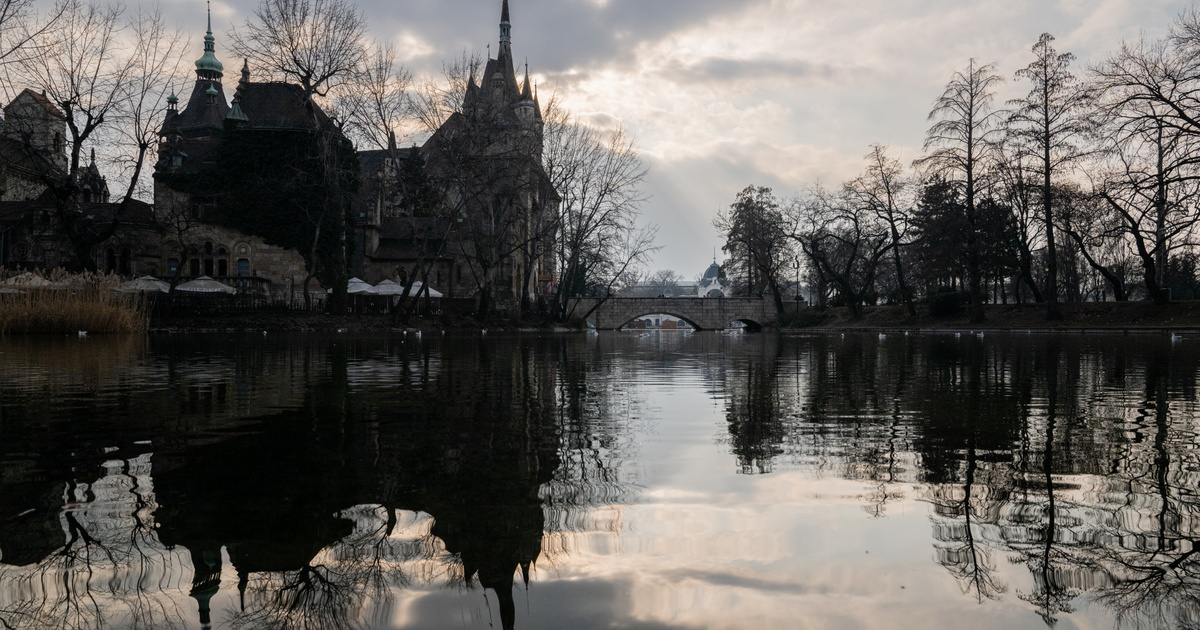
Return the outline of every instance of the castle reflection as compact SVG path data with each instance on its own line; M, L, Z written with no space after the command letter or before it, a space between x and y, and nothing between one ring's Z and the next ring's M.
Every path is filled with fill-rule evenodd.
M638 446L671 398L648 399L643 386L677 387L690 377L719 408L721 459L737 474L767 477L791 470L861 482L864 518L888 519L894 506L915 500L928 507L929 544L945 575L975 602L1019 602L1050 625L1091 601L1129 627L1194 627L1200 623L1200 564L1194 555L1200 524L1196 391L1200 355L1162 339L1011 336L993 341L949 336L745 337L735 342L713 335L677 336L650 344L629 336L414 340L335 337L303 340L234 335L172 338L4 341L0 361L0 617L11 628L163 627L304 628L402 627L414 593L475 589L486 599L484 626L518 627L517 593L528 589L539 565L564 563L588 540L606 540L620 554L627 507L637 505L647 461Z

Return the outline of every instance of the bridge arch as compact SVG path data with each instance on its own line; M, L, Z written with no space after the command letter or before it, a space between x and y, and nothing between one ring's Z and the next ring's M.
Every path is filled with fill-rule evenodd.
M695 329L700 330L705 329L695 322L691 320L688 316L677 313L664 311L648 311L630 317L615 328L619 329L623 328L633 321L637 319L651 315L667 315L676 318L685 322Z
M574 311L581 314L587 313L586 319L598 329L615 330L636 318L652 314L664 314L676 317L688 323L698 330L711 330L724 328L729 322L743 321L752 329L775 325L779 319L771 301L760 298L710 298L686 297L682 298L580 298L574 302Z

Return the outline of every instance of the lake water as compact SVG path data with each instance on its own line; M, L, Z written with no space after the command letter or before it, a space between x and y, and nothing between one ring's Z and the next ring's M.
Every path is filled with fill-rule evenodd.
M1197 399L1200 339L1165 336L903 335L796 336L660 333L469 337L220 335L0 339L0 618L5 628L826 628L1200 628L1200 456Z

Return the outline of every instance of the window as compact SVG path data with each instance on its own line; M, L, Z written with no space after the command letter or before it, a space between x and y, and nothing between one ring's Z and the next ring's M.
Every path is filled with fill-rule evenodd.
M228 276L228 263L227 259L221 258L223 259L218 259L217 264L218 275L223 277Z
M132 254L130 249L126 248L121 249L119 265L119 273L123 275L131 275L132 271Z
M237 260L237 275L240 277L248 277L250 274L250 264L248 259L242 258Z
M213 244L210 242L206 242L204 245L204 254L207 256L211 256L213 253Z
M108 248L105 252L105 272L112 273L116 271L117 264L116 259L116 253L114 249Z
M172 258L167 261L167 275L170 277L174 277L179 269L179 260L176 258Z
M200 276L200 262L197 258L189 260L190 274L191 276L196 277Z
M204 274L208 276L214 276L214 262L212 258L208 258L204 260Z

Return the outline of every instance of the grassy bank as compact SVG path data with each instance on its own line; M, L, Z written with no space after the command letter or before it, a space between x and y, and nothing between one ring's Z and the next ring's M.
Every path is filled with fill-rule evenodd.
M989 305L985 307L986 319L981 323L971 323L965 313L938 317L930 315L927 307L919 306L916 318L910 317L903 306L888 306L868 307L861 319L853 319L846 308L806 309L785 328L811 330L935 330L939 329L970 330L1108 330L1116 331L1200 329L1200 301L1178 302L1162 306L1140 302L1061 303L1062 319L1047 322L1045 306L1036 304L1020 305Z
M0 280L0 334L32 334L37 333L74 334L81 330L90 333L133 333L148 330L149 314L139 294L119 293L115 291L121 280L116 276L96 273L68 274L60 270L45 276L37 274L1 274Z

